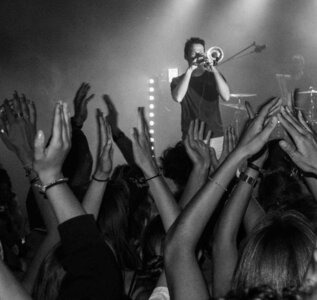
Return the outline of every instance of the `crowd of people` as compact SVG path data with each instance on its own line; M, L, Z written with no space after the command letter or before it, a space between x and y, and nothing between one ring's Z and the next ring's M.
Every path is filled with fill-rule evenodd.
M0 137L4 146L15 154L30 184L29 191L25 196L27 216L22 213L7 172L2 165L0 174L0 299L113 299L148 300L267 299L317 299L317 136L306 121L302 113L282 104L279 98L268 99L257 112L247 103L248 121L242 134L238 137L232 125L225 129L222 152L219 157L210 145L212 132L202 119L189 120L184 139L167 149L157 158L153 152L145 110L141 106L135 111L138 127L132 128L130 137L120 129L116 107L108 95L103 96L105 107L97 110L96 117L97 154L94 159L82 128L88 116L88 104L94 95L89 95L90 85L83 82L74 97L74 115L70 117L70 110L66 102L56 102L50 136L46 136L37 123L36 105L23 94L16 92L0 106ZM287 138L280 140L270 138L278 123L285 131ZM127 163L114 166L113 151L120 151ZM173 193L167 179L174 183Z

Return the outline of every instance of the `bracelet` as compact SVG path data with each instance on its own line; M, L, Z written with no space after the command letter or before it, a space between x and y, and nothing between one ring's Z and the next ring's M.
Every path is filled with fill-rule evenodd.
M253 187L255 187L256 183L257 183L257 179L255 179L255 178L248 175L244 173L241 173L239 177L239 179L249 184Z
M61 178L59 179L58 179L46 185L38 184L34 184L34 186L38 188L41 193L45 194L48 189L56 185L68 182L68 178Z
M221 184L214 180L213 179L212 177L208 177L209 180L214 183L221 188L224 192L228 192L228 189Z
M151 180L157 177L160 177L162 175L159 173L149 178L145 179L144 178L144 182L150 181Z
M248 162L247 166L249 167L247 168L250 168L258 172L259 172L260 176L261 175L263 174L262 169L258 166L252 163L253 162Z
M92 174L92 179L98 182L107 182L111 179L109 177L106 179L99 179L97 178L93 175Z

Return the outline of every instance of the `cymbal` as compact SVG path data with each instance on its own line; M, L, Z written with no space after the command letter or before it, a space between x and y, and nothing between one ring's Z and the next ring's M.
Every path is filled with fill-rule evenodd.
M234 103L220 102L222 106L224 106L240 110L244 110L245 111L246 109L244 105L242 104Z
M238 93L236 94L230 94L230 97L233 98L241 98L250 97L254 97L258 95L256 94L240 93L240 94Z
M298 94L317 94L317 90L308 90L306 91L299 91Z

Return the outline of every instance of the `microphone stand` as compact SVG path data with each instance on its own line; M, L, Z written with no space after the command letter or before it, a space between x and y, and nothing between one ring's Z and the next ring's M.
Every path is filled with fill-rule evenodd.
M243 56L254 53L256 51L252 51L248 53L246 53L242 55L239 54L245 53L244 52L252 47L256 47L256 42L254 42L247 47L239 51L235 54L223 61L218 64L219 65L221 65L228 62L229 61L233 60L235 58L243 57Z

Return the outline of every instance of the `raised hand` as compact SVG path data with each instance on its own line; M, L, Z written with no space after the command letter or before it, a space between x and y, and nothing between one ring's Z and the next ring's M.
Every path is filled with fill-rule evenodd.
M296 119L287 106L286 108L283 107L278 117L282 125L287 132L292 138L293 142L283 140L279 142L280 147L286 152L294 163L305 172L309 172L317 174L317 138L313 131L309 127L305 121L303 117L301 112L298 113L298 119Z
M200 122L197 118L195 121L191 121L187 135L184 142L187 153L192 161L194 165L194 167L208 169L210 168L210 145L211 132L210 129L204 139L204 134L205 122Z
M212 167L210 171L211 171L211 173L215 171L218 167L235 148L237 143L237 137L235 131L235 130L232 126L228 126L225 130L222 152L218 160L215 149L211 147L211 163Z
M74 100L73 99L74 105L74 109L75 113L73 119L74 124L79 127L82 127L88 115L87 105L90 100L94 97L94 93L88 96L88 93L90 89L90 85L87 83L82 83L78 90L77 91Z
M113 134L116 135L118 132L119 131L118 126L118 113L112 101L109 96L110 95L103 95L103 99L106 105L108 110L108 114L106 118L107 120L107 122L110 126Z
M62 166L71 146L71 134L70 115L67 104L68 103L58 102L55 107L54 118L52 130L52 137L48 146L45 148L45 136L43 131L39 130L37 133L34 144L34 168L41 180L43 185L50 183L58 179L62 178Z
M98 149L96 166L96 170L94 176L99 179L102 180L108 179L111 173L113 166L113 145L111 129L106 117L103 117L102 113L98 108L97 112L98 134Z
M135 161L138 166L142 169L146 176L151 177L157 175L158 171L157 165L155 161L154 154L151 148L150 136L146 119L144 113L144 107L138 107L138 128L133 128L132 132L132 136L133 152Z
M281 99L275 98L266 103L260 110L256 117L251 120L243 133L238 144L237 148L243 152L249 157L259 152L267 142L276 125L278 121L276 116L272 115L280 105Z
M15 153L21 161L23 165L31 165L33 160L33 146L36 129L36 110L34 102L26 99L25 95L19 96L16 91L14 94L13 101L5 100L0 111L0 137L8 149Z

